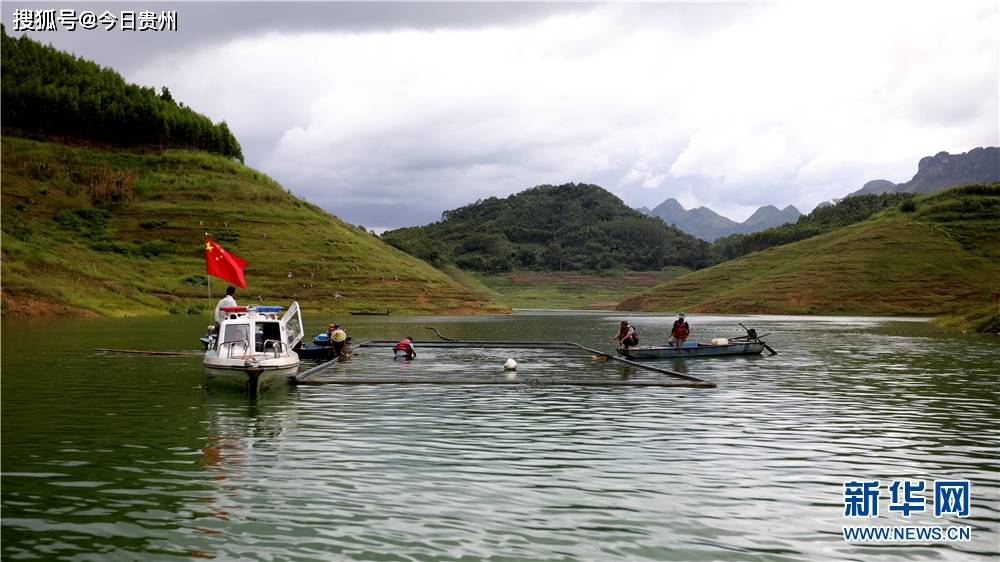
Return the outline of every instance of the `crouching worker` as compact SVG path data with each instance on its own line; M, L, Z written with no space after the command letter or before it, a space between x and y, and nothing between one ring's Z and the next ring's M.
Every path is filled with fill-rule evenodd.
M638 345L638 336L635 328L626 321L622 320L620 326L620 328L617 334L611 338L612 342L619 341L622 348L627 349Z
M338 356L342 357L346 356L346 347L349 339L345 329L334 323L328 325L327 335L330 346L330 359Z
M416 352L414 349L412 344L413 340L412 336L407 336L405 339L397 343L393 348L394 354L394 358L399 358L401 357L407 360L413 360L416 356Z

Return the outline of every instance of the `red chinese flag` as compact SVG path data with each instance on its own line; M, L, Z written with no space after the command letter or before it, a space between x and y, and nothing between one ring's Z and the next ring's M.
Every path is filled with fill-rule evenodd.
M246 288L246 282L244 276L244 269L247 263L245 260L227 251L214 241L206 239L205 244L206 272L210 275L216 276L242 288Z

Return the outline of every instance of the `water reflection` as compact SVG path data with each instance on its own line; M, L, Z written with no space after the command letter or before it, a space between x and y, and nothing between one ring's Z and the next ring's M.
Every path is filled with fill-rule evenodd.
M155 322L101 323L65 333L66 356L48 357L16 339L32 329L11 330L3 358L2 549L3 558L86 559L96 553L110 559L211 558L233 560L315 559L726 560L995 560L1000 524L998 473L1000 371L995 340L944 335L919 322L872 319L734 318L705 316L692 320L696 339L731 336L737 320L766 332L780 355L668 361L659 366L719 382L717 389L396 386L284 388L255 398L205 387L198 359L110 358L93 355L92 347L137 347L134 334L154 334L178 348L201 328ZM973 513L969 519L912 518L916 524L971 525L975 539L965 544L874 547L845 544L841 537L844 479L969 479L973 482ZM365 349L324 376L582 378L640 379L659 375L583 353L555 350L491 349L443 350L427 348L413 362L395 362L389 349ZM516 317L359 319L351 325L357 340L434 325L448 336L466 339L568 339L599 348L620 319L616 315L538 315ZM667 333L673 316L641 315L630 319L644 334ZM508 356L520 363L516 374L502 370ZM902 524L899 518L883 514L876 524ZM38 365L59 365L57 374Z

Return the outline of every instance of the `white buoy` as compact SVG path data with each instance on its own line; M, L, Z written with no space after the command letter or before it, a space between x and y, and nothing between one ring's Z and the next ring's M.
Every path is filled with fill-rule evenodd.
M518 366L517 362L513 359L512 358L508 358L504 365L503 365L505 370L516 370L517 366Z

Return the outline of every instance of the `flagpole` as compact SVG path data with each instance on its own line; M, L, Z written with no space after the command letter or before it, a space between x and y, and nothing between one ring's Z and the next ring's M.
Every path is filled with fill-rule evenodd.
M213 322L215 321L215 317L214 312L211 312L212 308L211 299L212 301L211 292L211 285L210 281L211 275L209 275L206 267L206 276L208 292L208 296L209 302L208 304L210 312L211 317ZM207 243L209 235L206 231L204 241Z

